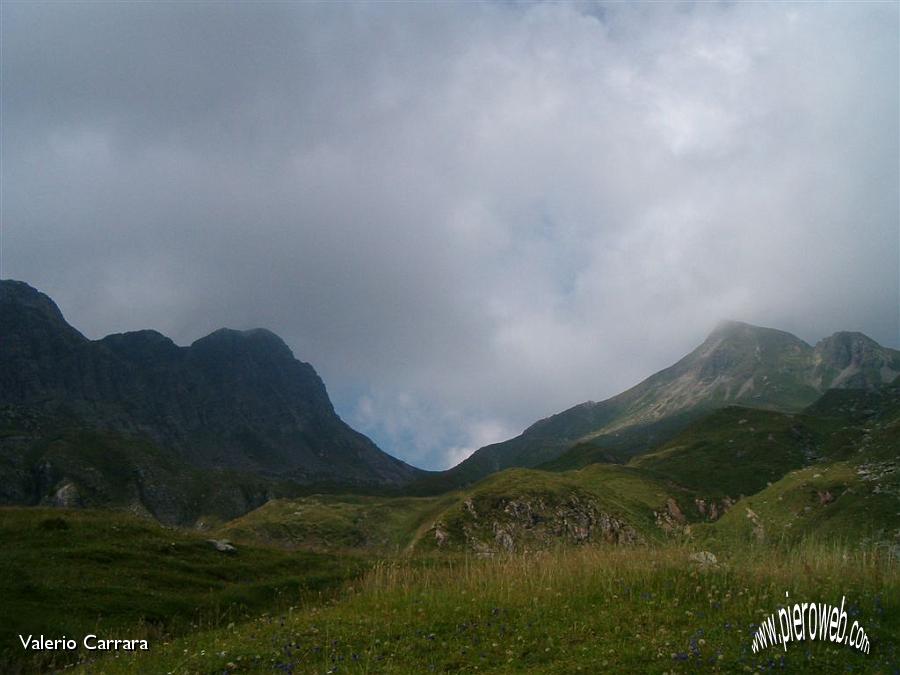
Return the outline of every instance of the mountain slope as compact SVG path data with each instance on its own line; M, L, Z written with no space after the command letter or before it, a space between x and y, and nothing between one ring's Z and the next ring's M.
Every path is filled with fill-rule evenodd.
M711 410L730 405L741 405L780 411L798 411L815 401L829 387L868 388L893 380L900 372L900 352L882 347L861 333L837 333L813 347L788 333L738 322L724 322L696 349L669 368L655 374L625 392L601 402L586 402L538 422L513 439L481 448L461 464L437 476L429 476L414 487L424 493L467 484L493 472L515 466L533 467L552 461L577 444L583 455L630 457L647 451L668 439Z
M740 500L717 522L703 526L697 531L700 536L723 544L736 541L790 542L809 537L822 541L866 543L885 548L893 559L900 559L900 378L890 385L868 390L831 390L803 412L804 416L832 427L829 437L832 457L788 473L762 490Z
M165 457L177 474L185 466L202 470L233 471L268 479L284 479L303 484L329 482L347 485L400 486L424 473L382 452L368 438L350 428L336 414L322 382L311 365L296 360L284 341L266 330L237 331L223 328L183 348L162 335L150 330L113 335L93 342L66 323L53 301L21 281L0 281L0 404L10 411L0 451L5 466L18 462L12 477L26 483L21 491L34 493L34 473L59 474L53 467L68 463L89 471L99 460L88 456L98 442L67 442L63 460L49 456L44 442L74 430L101 434L111 446L129 448L130 455L158 468L161 462L146 461L150 450ZM36 416L41 422L29 430L17 430L13 421ZM63 477L32 499L51 495L66 483ZM8 488L1 493L9 498L16 490Z
M699 525L698 536L747 538L763 520L774 523L800 508L804 520L796 532L815 535L823 514L828 515L828 528L842 527L841 538L856 543L864 536L846 527L865 508L872 509L867 520L868 534L892 533L900 527L896 484L900 454L900 379L895 383L865 390L831 390L799 414L733 406L711 411L655 451L635 458L626 466L596 460L595 455L572 452L559 458L588 460L582 467L568 467L556 461L537 469L509 468L493 474L469 487L434 497L366 497L342 495L314 495L298 499L276 500L222 527L222 536L298 547L467 551L481 555L552 548L556 546L651 541L687 536ZM748 503L765 505L742 527ZM804 481L812 477L819 488L811 491ZM777 497L790 500L783 513ZM721 518L724 524L718 529L711 526Z
M632 459L628 465L647 471L652 475L674 481L706 496L737 498L757 492L792 470L817 462L845 457L858 444L861 433L858 429L845 427L846 420L739 407L728 407L714 412L690 426L660 448Z

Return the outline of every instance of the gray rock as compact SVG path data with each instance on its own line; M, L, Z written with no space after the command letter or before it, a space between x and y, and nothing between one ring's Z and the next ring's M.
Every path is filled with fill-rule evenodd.
M225 553L233 554L237 552L236 547L231 544L229 540L221 540L211 539L207 540L217 551Z
M82 506L82 501L77 486L69 481L65 481L55 492L50 501L53 506L64 508L74 508Z

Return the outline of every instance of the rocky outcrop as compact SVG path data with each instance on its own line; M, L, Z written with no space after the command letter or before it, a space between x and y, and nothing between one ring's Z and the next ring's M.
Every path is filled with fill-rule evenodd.
M75 508L84 506L77 487L73 482L66 480L56 489L51 498L47 499L48 504L56 507L67 508Z
M833 502L835 499L834 495L832 494L830 490L826 490L822 491L817 491L817 495L821 506L827 505Z
M600 544L634 544L642 541L642 537L627 521L603 508L594 498L576 493L572 493L565 497L554 495L503 497L491 499L467 499L444 519L433 524L430 532L432 541L440 548L456 548L470 550L480 556L491 556L502 553L518 553L548 549L562 544L573 545Z
M735 501L728 496L719 500L699 498L694 498L694 503L698 513L704 519L708 521L713 521L717 520L734 505Z
M658 510L654 511L654 518L656 526L668 535L688 534L690 531L690 526L681 509L673 498L670 497L666 499L664 507Z

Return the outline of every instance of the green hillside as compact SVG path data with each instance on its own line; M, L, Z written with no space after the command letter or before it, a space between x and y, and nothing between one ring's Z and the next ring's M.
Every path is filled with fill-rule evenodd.
M775 669L802 673L893 672L900 664L900 398L896 384L869 391L830 392L800 415L733 407L716 411L658 451L624 466L597 462L569 472L509 468L441 499L320 496L276 502L226 526L242 536L266 536L281 543L372 547L378 536L407 555L386 557L330 602L306 604L297 611L240 622L231 627L198 631L151 652L83 664L81 672L287 672L302 673L541 672L762 672ZM866 655L844 646L812 641L753 654L749 646L759 622L783 604L785 591L798 600L837 602L842 596L872 642ZM713 495L747 494L735 503ZM718 519L710 520L711 503L719 503Z
M581 470L561 473L523 469L510 469L491 476L463 493L456 503L435 517L435 523L418 544L419 548L473 551L479 555L552 549L561 545L644 543L662 539L665 533L659 526L659 514L665 513L670 500L688 507L692 503L687 491L666 484L627 467L596 464Z
M361 549L370 553L385 554L401 552L409 546L423 527L427 528L436 514L459 498L455 495L431 498L399 497L380 497L360 495L333 495L321 494L302 498L273 500L261 507L224 525L216 534L238 540L261 541L285 546L327 550Z
M83 635L89 632L149 639L156 643L169 636L241 620L297 602L302 596L329 591L362 570L358 557L292 552L268 547L239 545L234 553L219 552L202 534L163 527L152 521L110 511L33 508L1 508L0 517L0 594L3 610L0 614L0 673L30 672L64 666L74 658L66 653L46 653L36 662L23 651L16 635Z
M855 460L816 465L792 472L758 493L740 500L717 522L697 529L697 536L727 545L733 542L785 543L790 544L809 538L829 542L884 547L892 557L900 561L900 461L874 461L867 457Z
M842 453L844 444L857 436L854 430L842 430L840 422L804 415L795 415L736 407L730 407L715 412L690 427L660 449L633 459L629 464L709 496L734 498L755 493L785 475L788 471L833 457L835 450Z
M900 560L900 384L895 384L869 391L830 391L806 411L810 418L823 420L836 426L829 437L844 460L821 462L789 473L768 487L740 501L718 522L700 532L715 539L793 542L811 536L825 541L862 542L886 547Z
M616 463L622 463L622 458L608 448L601 445L595 441L587 441L577 444L557 458L541 464L533 468L546 471L567 471L579 469L592 464L601 463L611 464Z

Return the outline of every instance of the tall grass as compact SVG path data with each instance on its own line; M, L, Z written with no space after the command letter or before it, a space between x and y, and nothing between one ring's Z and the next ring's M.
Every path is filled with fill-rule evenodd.
M897 583L900 572L900 563L884 549L807 538L795 546L776 548L750 545L719 555L716 565L691 565L691 554L698 552L697 546L679 542L660 547L637 546L565 548L528 554L513 554L486 559L472 556L457 556L436 564L425 566L402 559L378 561L359 584L359 589L374 598L395 594L428 593L475 593L485 597L512 599L521 594L540 594L548 590L574 592L597 586L608 586L626 580L644 580L650 575L664 577L673 573L677 582L691 576L684 574L685 569L741 578L762 583L795 583L805 575L813 582L841 579L875 585L888 581Z
M147 657L123 662L103 672L270 672L274 669L296 673L542 672L727 672L784 667L793 672L891 671L897 667L897 637L900 633L900 574L896 561L875 550L859 550L833 543L809 540L789 549L750 547L723 554L714 566L690 560L697 549L683 544L654 547L589 547L483 559L465 556L384 560L330 601L298 606L283 617L268 617L228 631L214 631L185 638ZM784 603L785 591L795 600L839 602L842 594L873 642L869 656L831 644L791 645L788 652L771 650L756 656L749 651L756 624Z

